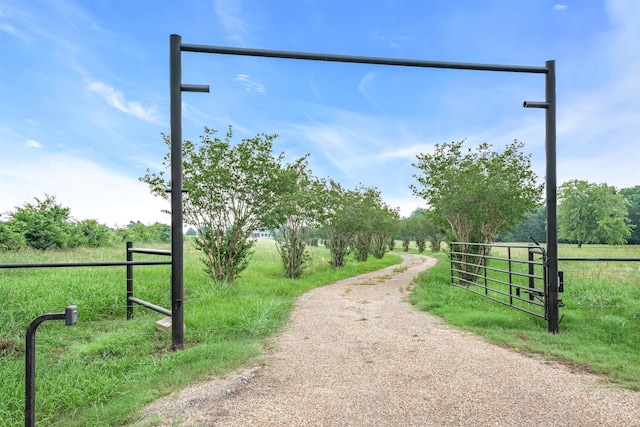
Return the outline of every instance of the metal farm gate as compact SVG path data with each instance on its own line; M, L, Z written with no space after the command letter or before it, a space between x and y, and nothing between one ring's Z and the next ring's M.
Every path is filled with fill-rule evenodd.
M492 300L549 321L558 315L558 308L563 306L562 300L557 298L558 292L563 292L563 274L559 271L558 289L554 296L550 296L548 281L548 256L545 248L540 245L509 244L498 245L462 242L450 242L451 284L463 288Z
M564 272L557 270L557 281L552 281L549 276L551 259L545 247L534 241L534 244L486 244L463 242L450 242L451 284L516 309L541 318L547 321L549 332L557 332L559 323L559 308L564 307L564 302L557 297L564 291ZM640 262L640 258L612 257L557 257L555 261L566 262Z

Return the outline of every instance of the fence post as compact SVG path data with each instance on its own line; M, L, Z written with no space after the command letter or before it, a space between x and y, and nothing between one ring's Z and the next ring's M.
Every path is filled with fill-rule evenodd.
M130 299L133 295L133 265L129 264L126 267L126 302L127 320L133 319L133 303ZM128 241L126 244L126 261L133 261L133 253L131 250L133 246L133 242Z
M556 131L556 78L555 61L545 61L547 72L545 76L545 94L547 106L545 115L546 129L545 145L546 151L546 177L547 239L547 276L546 303L548 314L548 331L554 333L559 331L558 280L558 242L557 211L557 202Z
M183 186L182 142L182 73L181 58L182 44L180 35L172 34L170 38L170 125L171 157L170 161L171 173L171 215L172 221L171 225L172 237L171 250L172 256L171 279L172 287L171 296L172 304L171 308L172 314L172 350L183 350L184 342L183 274L183 198L182 194Z

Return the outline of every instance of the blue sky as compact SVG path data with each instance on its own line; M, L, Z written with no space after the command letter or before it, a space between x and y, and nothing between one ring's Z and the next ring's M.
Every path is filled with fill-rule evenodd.
M184 43L430 60L544 66L545 60L556 60L558 111L558 183L577 178L623 188L640 185L640 2L633 0L367 0L213 0L201 1L119 0L0 0L0 213L50 193L78 219L96 219L109 225L126 225L130 220L171 222L169 216L160 212L169 204L154 198L138 179L148 169L158 171L166 149L160 133L169 133L169 35L180 34ZM466 139L470 147L486 141L500 149L515 138L524 142L540 181L544 179L544 110L522 108L522 101L544 101L543 75L391 67L183 53L183 83L210 85L211 93L183 93L183 138L197 141L204 125L224 132L230 123L237 138L277 133L275 149L291 160L310 152L310 165L316 176L331 177L351 189L360 183L380 189L384 199L406 216L425 203L411 194L416 154L430 152L435 144Z

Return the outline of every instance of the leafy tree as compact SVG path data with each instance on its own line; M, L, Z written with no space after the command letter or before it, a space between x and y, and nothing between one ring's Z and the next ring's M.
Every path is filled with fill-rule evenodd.
M399 231L402 242L403 250L404 252L408 252L410 244L414 237L413 225L412 222L411 217L407 218L401 218L399 226Z
M343 266L346 255L352 251L358 261L366 261L369 253L378 258L383 257L389 243L397 227L398 216L397 211L390 208L383 202L377 189L360 186L353 190L346 190L334 181L329 180L327 189L325 193L325 213L322 220L322 224L327 236L327 245L331 254L331 264L337 267Z
M167 224L157 222L151 225L152 238L155 242L164 243L171 243L171 226Z
M631 226L627 215L629 202L620 193L616 193L615 188L606 184L596 184L581 180L572 180L560 185L558 193L558 220L559 236L566 239L577 242L579 248L584 243L624 244L631 233Z
M171 240L171 229L169 225L163 224L157 222L151 225L146 225L139 221L131 221L127 226L117 230L117 235L120 237L121 241L128 241L140 243L169 243Z
M23 249L26 245L26 240L23 234L15 229L13 222L8 222L0 221L0 252L7 251L13 251Z
M371 234L371 245L370 250L375 259L382 259L388 248L393 251L393 246L389 243L392 242L395 246L395 242L393 238L395 233L398 228L399 218L398 210L390 207L382 201L379 191L375 190L376 197L374 203L373 215L370 220Z
M633 229L631 234L627 240L628 244L640 245L640 185L638 185L633 187L621 189L620 192L627 201L628 203L628 217Z
M513 230L504 233L497 237L495 241L512 242L528 242L530 241L529 237L533 237L537 242L543 243L546 242L546 206L540 206L534 211L529 212L525 214L525 219L517 226Z
M446 230L432 210L425 210L424 213L423 224L425 231L425 233L428 237L430 244L432 252L439 252L441 249L441 245L446 236Z
M70 209L62 206L56 203L56 196L45 194L45 198L42 200L35 198L35 203L26 203L21 207L17 208L15 212L9 213L10 220L13 224L13 230L23 235L28 246L38 250L57 249L61 249L67 247L71 225L69 223L69 217Z
M523 143L516 141L507 145L502 153L494 152L491 145L483 142L474 152L470 148L463 154L464 141L448 143L437 144L433 154L421 154L417 156L418 162L412 165L421 171L421 175L414 175L420 186L411 186L415 195L422 197L433 209L433 214L446 221L451 228L454 239L463 242L490 243L497 234L508 229L521 221L525 213L532 210L537 204L542 194L542 185L536 184L536 176L531 169L530 156L522 153Z
M419 253L423 253L425 251L428 238L429 238L429 224L426 218L425 210L420 209L415 211L411 218L413 224L413 228L414 236Z
M5 250L16 250L26 246L36 249L43 250L83 247L100 247L112 244L115 238L114 232L105 225L94 219L89 219L77 221L71 218L70 209L57 203L54 195L45 194L43 201L35 197L35 203L26 203L12 212L8 213L9 221L0 224L0 249Z
M98 223L96 219L88 219L73 223L69 246L76 247L80 246L93 247L102 247L107 246L113 242L115 238L115 234L106 225Z
M142 242L143 240L138 235L134 235L134 229L133 229L135 222L131 221L125 226L120 226L116 225L115 232L118 240L121 242L131 241L132 242ZM143 226L145 224L139 223Z
M325 207L325 211L321 217L321 224L326 234L326 245L330 252L330 262L333 267L341 267L345 265L346 257L350 252L350 245L355 234L359 217L356 211L356 201L359 200L359 195L356 191L344 189L339 183L329 179L323 192L318 195L322 197L322 202Z
M394 232L389 239L388 244L389 251L394 251L396 245L395 232L396 234L399 228L399 218L397 222L396 220L396 226Z
M412 239L416 241L419 253L426 251L427 242L430 242L432 251L436 252L440 251L441 242L444 239L445 233L442 227L436 223L438 218L434 215L432 211L421 208L414 210L409 218L403 219L404 224L403 228L405 243L403 243L407 252L409 244Z
M323 207L317 195L323 191L324 183L314 177L311 171L308 167L307 158L304 157L284 168L280 189L281 194L278 200L274 200L278 207L276 214L272 218L273 222L270 226L273 235L278 237L276 241L276 246L279 253L286 276L290 278L298 278L302 273L304 265L308 258L306 247L309 243L311 234L317 225ZM317 237L315 241L317 247Z
M232 282L247 267L255 240L251 238L252 231L273 222L272 216L276 214L278 205L274 202L281 196L282 162L283 154L274 157L272 153L273 141L277 136L261 134L232 145L233 132L230 125L224 139L216 137L216 131L205 127L199 143L184 141L182 146L184 187L187 191L184 199L183 214L186 222L196 227L200 233L194 240L197 249L202 252L205 270L214 280ZM148 172L141 180L149 185L152 193L163 198L169 198L166 190L170 185L164 174L170 169L170 149L163 162L165 170L154 173ZM170 137L163 135L166 144L170 147Z
M400 222L400 231L402 240L403 250L406 252L408 252L411 241L415 241L419 249L421 240L418 236L422 234L420 227L420 223L419 219L421 216L424 210L419 208L419 209L414 210L408 218L403 218ZM426 245L426 240L424 240L424 241Z
M415 240L417 248L419 253L423 253L425 251L428 238L428 231L426 228L426 222L424 218L424 214L422 210L421 210L416 212L418 214L412 215L409 219L410 229L412 233L413 239Z
M353 192L354 197L352 209L354 222L353 221L354 233L351 244L357 261L363 262L366 261L372 248L374 223L379 214L378 210L379 194L377 190L361 186Z
M323 245L326 240L326 233L324 229L320 226L319 222L317 226L311 229L308 239L311 246L318 247L322 243ZM324 188L317 190L316 196L320 194L324 191ZM322 216L322 213L317 220L319 221ZM319 199L318 197L315 198Z

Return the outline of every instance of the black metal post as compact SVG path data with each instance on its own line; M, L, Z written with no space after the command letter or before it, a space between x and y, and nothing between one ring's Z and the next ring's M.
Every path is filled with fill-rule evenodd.
M65 320L67 326L74 325L77 321L77 306L70 306L62 313L51 313L42 315L33 320L27 328L25 352L26 352L25 377L25 427L33 427L35 423L35 395L36 391L35 384L35 334L39 325L45 321L50 320Z
M557 224L557 197L556 146L556 83L555 60L545 61L545 102L524 102L524 108L542 108L546 110L545 118L546 184L546 222L547 250L546 254L545 307L548 323L548 331L553 333L558 332L559 325L558 276L558 247Z
M546 171L546 190L547 254L547 289L548 331L554 333L559 331L558 284L558 250L557 215L557 185L556 162L556 84L555 61L545 61L547 69L545 80L546 104Z
M133 265L127 263L126 270L126 300L127 316L127 320L133 319L133 303L130 299L134 296L133 289ZM133 254L131 251L133 244L132 242L126 242L126 258L127 262L133 261Z
M183 202L182 194L183 180L182 149L182 123L181 68L181 36L175 34L170 36L170 109L171 145L170 149L171 163L171 205L172 227L172 274L171 306L172 316L172 350L182 349L184 344L183 285Z

